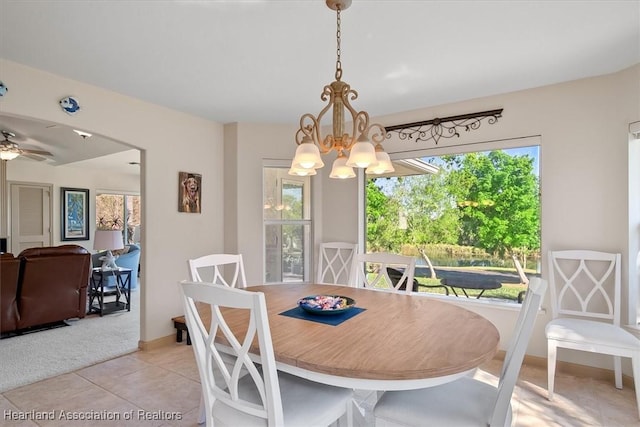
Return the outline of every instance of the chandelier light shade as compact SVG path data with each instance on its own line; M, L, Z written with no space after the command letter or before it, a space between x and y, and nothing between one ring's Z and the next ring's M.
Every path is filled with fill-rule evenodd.
M300 125L295 138L298 146L289 171L291 175L303 176L316 174L315 170L324 166L321 155L334 151L338 154L329 177L343 179L356 177L353 167L367 168L367 172L380 174L394 171L389 157L380 144L387 137L384 126L370 123L369 114L365 111L356 111L349 102L358 98L358 93L342 80L341 47L341 11L351 6L351 0L326 0L327 6L336 12L337 40L335 81L324 87L321 97L327 104L317 116L307 113L301 116ZM333 114L332 133L325 135L321 133L322 120L329 111ZM348 116L350 120L349 132L345 128L345 121Z
M378 175L387 173L394 172L394 168L391 162L389 155L385 152L380 144L377 144L375 148L376 163L367 167L366 172L367 174L371 174Z

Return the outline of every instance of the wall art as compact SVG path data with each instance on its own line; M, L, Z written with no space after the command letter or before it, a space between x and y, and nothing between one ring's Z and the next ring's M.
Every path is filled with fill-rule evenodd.
M61 241L84 240L89 240L89 190L76 188L61 188Z
M201 213L201 182L202 178L200 174L184 172L179 172L178 208L178 212L197 213Z

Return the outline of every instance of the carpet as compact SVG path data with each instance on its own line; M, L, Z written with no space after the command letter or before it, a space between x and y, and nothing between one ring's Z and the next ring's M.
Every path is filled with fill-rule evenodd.
M132 310L128 312L123 310L100 317L95 315L67 322L70 326L31 333L0 340L0 393L14 388L73 371L138 350L139 336L139 292L135 290L132 294Z

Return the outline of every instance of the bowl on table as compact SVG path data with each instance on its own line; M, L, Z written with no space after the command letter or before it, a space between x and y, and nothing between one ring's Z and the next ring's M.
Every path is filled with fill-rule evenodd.
M355 307L355 300L346 296L334 295L311 295L300 299L298 302L299 307L308 312L313 314L324 315L331 315L343 313L348 311Z

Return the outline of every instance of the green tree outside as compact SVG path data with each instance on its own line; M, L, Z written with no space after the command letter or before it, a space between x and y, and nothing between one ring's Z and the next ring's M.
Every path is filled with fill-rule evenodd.
M455 245L479 248L491 254L501 257L513 253L525 256L530 253L538 252L540 247L539 228L540 218L539 207L539 183L534 168L534 159L527 155L510 155L502 150L441 157L440 173L389 178L375 178L367 181L367 251L399 251L408 244L417 248L428 244Z

